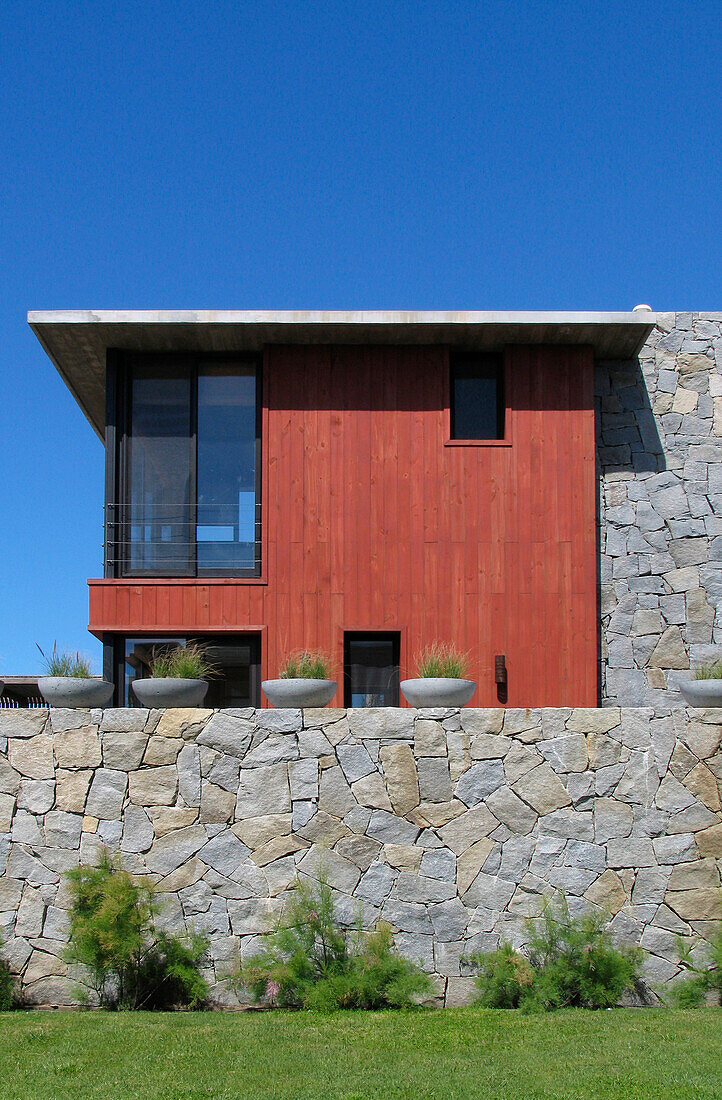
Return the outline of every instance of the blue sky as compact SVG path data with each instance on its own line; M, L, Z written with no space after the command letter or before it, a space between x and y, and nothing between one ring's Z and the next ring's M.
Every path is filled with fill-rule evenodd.
M36 644L78 647L99 662L100 646L87 633L87 577L101 575L103 449L24 322L28 308L511 308L626 309L645 301L657 309L722 309L721 217L722 143L719 6L710 2L404 2L136 2L3 0L0 26L0 674L38 671Z

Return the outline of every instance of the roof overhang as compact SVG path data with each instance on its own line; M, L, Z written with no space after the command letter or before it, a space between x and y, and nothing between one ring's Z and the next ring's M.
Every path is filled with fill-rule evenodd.
M655 315L646 309L629 312L409 311L175 311L54 310L28 312L28 322L100 438L104 438L105 408L105 370L106 350L232 352L260 351L267 344L437 344L493 351L509 344L590 344L599 359L631 359L636 355L655 324Z

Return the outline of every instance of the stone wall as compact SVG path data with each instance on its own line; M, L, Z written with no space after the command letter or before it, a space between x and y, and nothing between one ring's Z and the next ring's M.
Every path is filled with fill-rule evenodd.
M5 953L32 1003L72 1003L75 989L61 956L67 932L68 893L61 873L80 862L94 862L102 845L120 851L128 870L149 874L164 894L163 922L173 929L194 928L211 938L209 976L218 1003L236 1004L225 977L239 954L251 952L284 903L284 893L300 875L316 875L322 863L338 895L340 913L351 923L360 911L367 926L384 917L397 929L397 946L436 975L439 997L451 1005L467 998L473 985L463 958L472 950L494 947L501 936L523 942L523 917L539 913L542 897L563 889L573 912L592 905L609 912L616 935L641 942L650 952L645 968L650 981L665 982L677 973L675 936L708 933L722 913L721 727L717 711L609 709L415 711L410 709L286 711L19 710L0 712L0 922Z
M681 704L677 684L692 664L719 656L722 630L722 314L672 313L658 315L658 323L636 362L599 364L596 371L598 448L600 470L601 694L604 705L669 707Z

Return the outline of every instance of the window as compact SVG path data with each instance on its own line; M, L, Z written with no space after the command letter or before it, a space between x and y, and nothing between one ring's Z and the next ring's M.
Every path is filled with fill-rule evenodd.
M399 678L400 642L398 633L346 633L344 637L344 655L345 707L399 707Z
M461 440L502 440L505 436L505 408L503 378L503 356L486 354L465 354L453 356L451 360L451 389L450 400L451 422L451 438Z
M257 363L254 359L213 360L188 357L128 356L119 384L124 387L123 416L118 467L119 501L109 503L109 549L113 576L256 576L260 571L259 389Z
M166 636L134 638L119 637L110 643L113 651L112 658L115 664L115 681L120 705L136 707L137 701L132 691L133 680L150 676L150 664L154 654L194 641L202 644L209 659L217 671L217 675L210 679L204 706L214 708L233 708L259 705L260 671L260 639L258 635L236 635L216 637L207 636L173 637Z

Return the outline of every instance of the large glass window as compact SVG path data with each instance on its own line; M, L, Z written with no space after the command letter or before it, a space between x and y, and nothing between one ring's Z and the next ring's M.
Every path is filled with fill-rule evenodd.
M215 675L210 678L208 690L203 706L214 708L235 708L259 705L260 657L260 639L257 635L207 636L192 637L165 636L125 638L115 638L115 679L120 705L133 706L139 705L132 690L133 680L150 676L150 668L153 656L191 641L201 643L215 670Z
M119 500L109 506L113 576L190 576L257 575L260 569L259 430L257 364L251 359L217 360L136 356L127 359L125 375L124 429L121 434Z
M345 707L397 707L399 703L399 660L400 642L398 633L346 633L344 640Z
M485 440L504 439L505 429L505 408L503 386L503 357L498 355L481 354L469 355L453 355L451 362L451 438L461 440Z
M254 568L256 544L256 369L225 365L203 364L198 373L197 459L197 503L196 534L198 571L205 573Z

